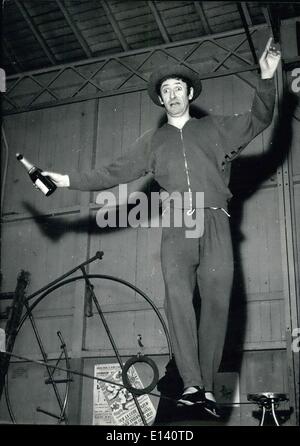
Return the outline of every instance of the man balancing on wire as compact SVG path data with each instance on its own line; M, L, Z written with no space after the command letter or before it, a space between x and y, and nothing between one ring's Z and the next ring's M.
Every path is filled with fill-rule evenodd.
M189 199L180 211L197 219L195 193L204 192L204 231L197 237L187 237L184 223L180 228L173 224L162 229L161 252L161 264L165 287L165 307L175 361L184 386L184 391L176 403L180 406L201 405L212 416L218 418L220 414L214 395L214 379L221 361L226 332L233 277L233 254L227 206L232 195L228 187L231 161L237 157L245 146L271 123L275 99L275 88L273 78L280 59L280 52L275 49L270 38L259 61L261 71L251 110L243 114L228 117L208 116L198 119L190 117L190 103L200 95L202 87L198 75L193 71L181 65L164 66L154 71L149 80L148 87L149 96L156 105L166 108L167 122L162 127L148 131L134 143L131 151L110 164L88 172L72 172L65 174L45 172L58 186L85 191L98 191L135 180L149 172L162 188L169 193L177 192L188 194ZM193 303L193 295L197 284L201 300L201 314L198 328Z

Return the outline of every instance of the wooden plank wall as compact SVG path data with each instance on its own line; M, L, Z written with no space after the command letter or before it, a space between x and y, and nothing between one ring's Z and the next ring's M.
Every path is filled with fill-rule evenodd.
M294 378L296 382L299 382L299 342L300 308L299 302L300 296L300 268L299 263L300 241L300 209L299 204L300 182L300 158L299 154L300 132L300 91L296 91L292 86L295 79L295 70L289 70L286 75L286 83L289 93L293 95L294 100L291 115L291 133L292 137L290 149L290 154L286 170L288 171L288 182L287 186L290 193L291 221L291 233L290 237L293 241L291 253L294 266L295 283L294 298L291 304L291 326L290 331L292 335L291 340L294 344L295 350L293 351L292 358L294 362L295 373ZM296 388L296 403L298 403L298 414L299 412L299 384ZM298 67L297 74L300 69Z
M289 382L294 384L294 405L296 409L296 417L299 425L299 340L300 310L299 301L300 297L299 252L299 208L298 204L299 166L299 155L300 105L299 76L299 62L284 73L283 81L285 88L285 98L288 97L287 106L281 118L287 122L287 129L282 136L281 139L289 145L289 154L283 165L285 200L287 225L287 244L289 283L288 299L286 299L286 315L288 364ZM282 25L282 31L284 50L287 55L299 56L299 37L298 32L299 20L292 26ZM293 83L297 75L297 89Z
M9 146L9 166L5 194L4 221L2 227L2 291L13 291L19 270L24 268L31 273L30 293L72 268L100 249L104 251L103 261L90 265L89 273L117 276L134 284L147 293L163 314L164 289L159 260L160 229L132 228L103 231L95 224L95 194L59 190L47 199L34 189L13 156L18 150L41 167L67 173L71 168L84 169L100 166L129 149L131 142L147 129L158 125L163 115L162 110L153 105L145 92L135 92L8 116L3 122ZM236 276L227 342L221 372L235 372L239 375L240 400L245 403L249 392L268 391L289 392L287 371L285 301L283 282L283 269L279 188L276 172L270 173L267 168L269 159L273 159L277 124L276 113L272 125L249 145L234 169L232 185L235 195L231 208L236 262ZM78 283L57 291L37 307L35 315L50 359L58 358L60 350L56 332L61 329L74 365L92 375L94 363L115 361L114 353L94 308L92 317L84 318L84 286ZM141 334L145 352L155 359L162 376L168 359L167 343L161 326L155 314L140 296L126 288L96 280L95 290L101 297L101 305L114 337L124 359L140 351L136 338ZM25 363L15 363L10 371L12 406L18 401L18 422L55 423L50 417L35 411L35 407L39 405L52 412L58 410L57 403L42 381L46 371ZM250 108L254 90L239 77L231 77L203 81L203 92L194 105L206 113L224 114L242 113ZM92 380L75 378L71 386L70 422L88 424L92 423ZM36 358L41 357L27 322L17 340L16 352ZM298 178L300 171L296 146L299 128L298 123L294 122L295 147L292 152L295 183L295 227L299 228L300 216ZM258 424L252 415L253 406L240 405L229 424ZM38 379L39 375L40 379L30 403L33 411L22 410L21 398L24 405L28 399L25 389ZM2 400L0 407L1 419L8 419L7 411ZM143 183L137 181L130 185L129 191L138 189ZM157 406L158 400L152 396L153 405ZM297 231L297 246L299 246L300 235Z

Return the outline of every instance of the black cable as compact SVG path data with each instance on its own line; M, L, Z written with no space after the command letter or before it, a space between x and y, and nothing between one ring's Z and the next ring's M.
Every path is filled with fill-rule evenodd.
M21 360L33 363L47 367L55 368L57 370L68 372L72 374L99 381L110 384L120 386L118 387L124 388L128 390L128 388L122 384L112 381L101 378L81 372L75 370L67 369L60 367L41 361L31 359L26 357L3 351L0 351L0 354L6 354ZM178 401L171 397L170 397L152 392L144 392L146 394L167 400L174 402ZM221 406L248 405L253 405L253 402L236 402L234 403L222 403L217 405Z

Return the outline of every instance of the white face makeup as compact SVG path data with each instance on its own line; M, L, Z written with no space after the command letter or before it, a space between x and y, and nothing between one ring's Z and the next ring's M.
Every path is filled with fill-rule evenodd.
M193 88L191 87L189 95L187 92L187 86L185 82L179 79L171 78L163 82L160 88L160 95L159 99L162 105L164 105L168 114L173 117L180 117L184 115L188 109L189 105L189 100L191 100L193 96Z

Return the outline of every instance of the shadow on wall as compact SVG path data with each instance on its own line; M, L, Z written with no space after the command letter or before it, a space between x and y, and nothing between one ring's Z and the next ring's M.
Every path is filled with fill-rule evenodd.
M234 197L230 203L231 225L235 264L235 271L227 334L220 371L221 372L240 372L242 360L242 349L245 337L246 320L247 316L246 311L246 297L244 277L241 259L241 244L245 238L241 230L241 224L243 217L243 206L246 200L250 198L256 193L264 182L276 174L277 170L282 164L287 157L291 148L292 136L292 121L295 110L297 106L297 98L292 94L286 91L279 106L278 118L275 124L273 133L270 139L272 142L265 153L252 156L244 156L235 160L232 165L230 188Z
M66 234L71 232L76 233L82 233L101 236L116 231L126 231L127 228L122 226L118 227L118 222L120 221L124 222L124 218L130 214L131 210L135 208L136 204L128 204L106 207L106 212L102 213L102 221L106 220L110 222L114 222L115 227L110 226L100 227L97 222L96 214L96 210L90 213L90 215L86 217L82 217L78 214L72 221L64 217L41 215L38 209L34 207L31 203L23 201L22 205L32 217L33 220L37 225L42 234L52 242L57 242ZM137 191L145 193L148 198L152 191L158 192L160 189L157 183L149 176ZM147 201L148 207L148 222L150 227L151 211L151 202L149 198ZM137 219L143 220L142 216L137 215Z

